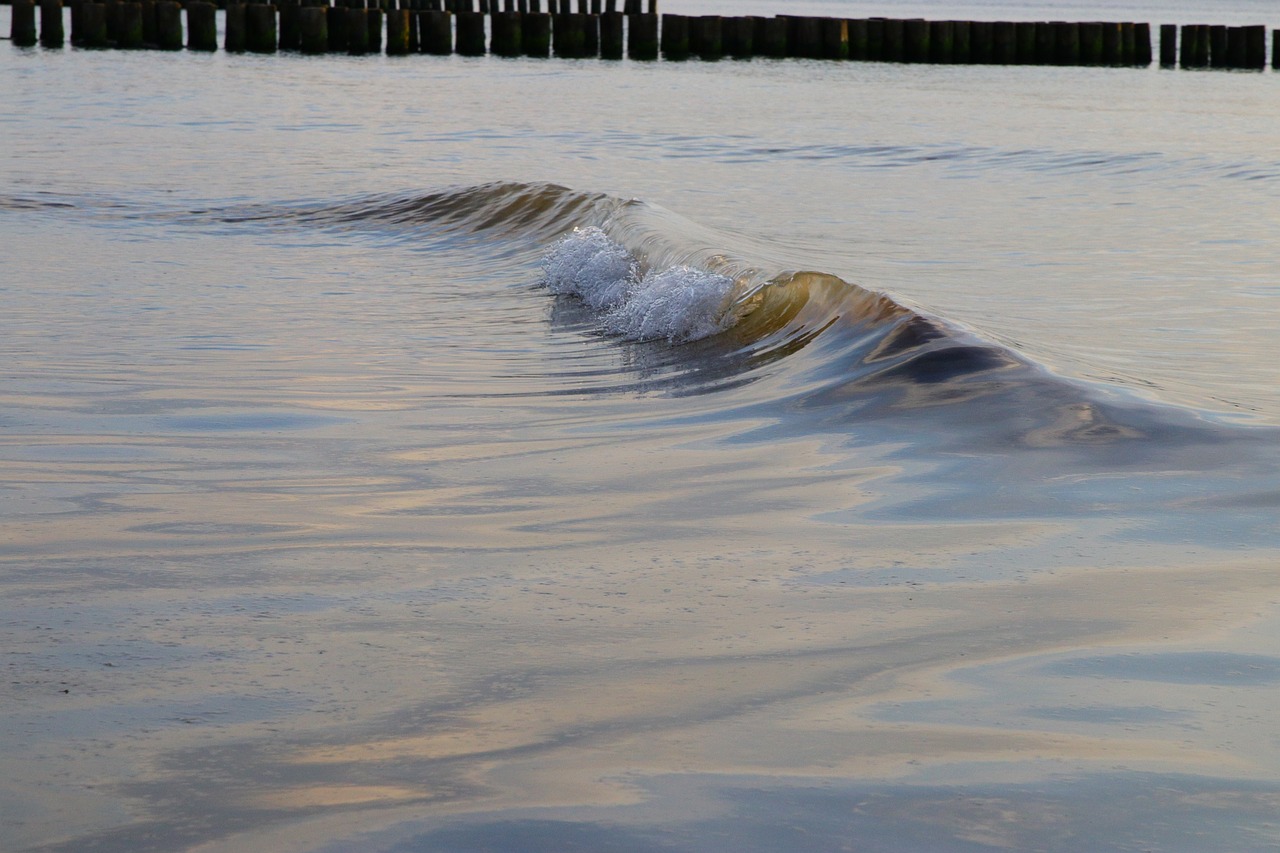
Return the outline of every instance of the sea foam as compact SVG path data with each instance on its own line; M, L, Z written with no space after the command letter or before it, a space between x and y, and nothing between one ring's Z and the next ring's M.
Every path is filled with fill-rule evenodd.
M553 293L573 295L600 312L602 330L630 340L666 339L675 342L698 340L721 331L732 324L727 306L735 281L726 276L683 265L641 272L641 264L628 250L596 227L577 228L552 245L543 260L545 284Z

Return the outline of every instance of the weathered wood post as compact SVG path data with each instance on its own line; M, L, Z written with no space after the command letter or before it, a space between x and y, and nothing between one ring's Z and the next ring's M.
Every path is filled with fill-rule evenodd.
M819 19L813 17L799 16L779 16L787 20L788 38L788 46L787 55L791 57L804 58L820 58L822 54L822 45Z
M63 46L65 42L65 32L63 20L63 9L62 0L41 0L40 7L40 30L39 41L42 46L49 48Z
M822 45L822 57L829 59L844 60L849 58L849 47L848 24L844 18L823 18L820 22Z
M250 53L274 53L277 49L276 6L262 3L253 3L245 6L245 46Z
M383 47L384 11L379 0L373 0L366 10L366 51L372 53L382 53Z
M157 42L158 24L156 12L156 0L139 0L142 5L143 29L143 40L145 46L154 46Z
M910 19L903 22L904 34L904 56L906 62L913 63L928 62L930 54L930 30L928 22L922 19Z
M327 51L329 42L328 29L328 16L327 7L317 6L305 6L300 9L299 18L299 49L306 54L319 54ZM189 25L191 19L189 6L188 11Z
M1016 27L1014 23L1001 21L993 23L993 60L994 64L1016 64L1017 60Z
M867 34L867 50L866 59L870 61L884 61L884 42L885 20L881 18L871 18L866 20Z
M82 31L79 41L81 46L89 48L101 48L108 47L110 43L107 32L106 7L104 3L86 2L81 4L80 22ZM216 33L212 40L216 50Z
M849 59L853 60L864 61L868 59L868 34L867 21L863 19L849 19L847 23Z
M953 26L951 21L930 21L929 26L929 62L940 64L951 64L954 60Z
M753 35L753 39L757 52L765 56L776 58L786 57L788 50L788 27L787 19L776 17L754 17L756 26Z
M508 57L516 57L521 55L523 51L521 17L519 12L504 11L491 15L491 27L490 52L497 56Z
M1103 60L1103 25L1099 22L1081 22L1079 26L1079 60L1082 65L1101 65Z
M11 8L11 16L10 39L15 46L34 46L37 42L37 35L35 5L33 0L13 0Z
M323 6L327 11L328 47L329 52L345 52L348 48L349 18L347 6Z
M1164 68L1171 68L1177 65L1177 25L1163 24L1160 28L1160 65Z
M187 49L194 51L216 51L217 47L216 18L216 7L213 3L200 1L187 4L186 8L187 30Z
M1182 68L1200 68L1207 64L1208 44L1201 45L1202 38L1207 42L1207 28L1200 25L1183 25L1181 29L1180 64Z
M1250 25L1245 28L1246 48L1246 67L1253 70L1262 70L1266 63L1266 27L1261 25Z
M883 26L881 60L888 62L905 62L904 39L904 22L900 19L883 19Z
M1152 60L1152 41L1150 24L1145 22L1133 23L1134 47L1133 64L1144 67L1151 65Z
M456 34L455 50L458 54L464 56L484 56L486 51L485 36L485 16L477 12L467 10L455 14Z
M156 15L157 29L156 44L159 49L166 50L180 50L183 46L183 30L181 5L175 0L161 0L156 5Z
M722 24L723 47L726 54L736 59L744 59L751 58L755 52L754 36L756 27L756 23L751 17L724 17Z
M1041 57L1037 49L1037 35L1039 27L1035 22L1015 22L1016 63L1022 65L1042 64Z
M301 3L297 0L278 0L277 4L279 36L279 49L291 51L298 50L300 46L300 23Z
M385 53L389 56L401 56L410 54L411 12L407 9L391 9L386 11L386 42ZM494 16L496 32L496 20L498 16Z
M1272 30L1272 68L1276 70L1280 70L1280 29Z
M971 34L971 23L967 21L952 21L953 33L953 61L958 64L968 64L972 62Z
M550 56L551 42L551 17L549 13L537 12L532 12L522 15L522 42L524 51L527 56L543 58Z
M1121 51L1120 64L1127 66L1134 66L1137 61L1137 42L1135 25L1131 22L1122 22L1120 26L1121 40Z
M659 37L658 16L654 14L633 14L628 17L628 56L634 60L657 60L659 51Z
M432 55L450 55L453 51L453 36L452 13L441 10L428 10L419 13L420 41L422 51Z
M348 55L365 55L369 50L369 37L367 12L362 3L358 8L352 7L345 8L347 51Z
M138 49L144 47L142 4L138 2L125 2L119 4L118 12L119 16L119 27L116 39L116 47L122 49Z
M717 61L723 57L723 22L721 16L700 16L699 23L698 56L705 61Z
M616 12L607 12L600 15L600 29L601 57L610 60L621 60L625 54L625 37L624 16Z
M578 58L584 55L584 33L580 16L574 14L561 12L552 15L553 39L553 55L560 58Z
M995 31L994 22L984 21L974 21L970 25L971 62L975 64L989 64L993 62L995 54L994 47L994 40Z
M688 59L690 52L690 22L688 17L683 15L664 13L661 17L661 41L660 48L663 58L670 61L682 61Z
M1080 65L1080 50L1079 25L1075 22L1054 22L1055 34L1055 50L1056 64L1067 66Z

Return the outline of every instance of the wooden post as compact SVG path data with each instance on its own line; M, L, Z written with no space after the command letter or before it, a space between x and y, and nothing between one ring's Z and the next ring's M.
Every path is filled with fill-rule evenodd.
M369 8L366 9L366 51L370 53L381 53L383 49L384 12L380 2L371 2Z
M910 63L928 62L930 55L930 32L929 23L922 19L910 19L903 22L904 40L904 60Z
M402 56L410 53L410 36L411 24L410 11L406 9L391 9L386 12L386 42L385 53L389 56ZM495 35L498 15L493 18L495 25Z
M453 39L452 14L446 11L437 10L419 12L420 44L423 52L433 55L450 55L453 51Z
M756 24L751 17L725 17L722 22L723 47L726 54L737 59L751 58L755 53L754 39Z
M865 58L869 61L884 61L884 18L871 18L866 21L867 37L867 49Z
M989 64L993 62L995 54L994 47L994 22L976 21L970 23L971 62L978 64Z
M1014 22L1016 47L1015 51L1017 64L1024 65L1042 64L1040 55L1037 50L1037 34L1040 27L1034 22Z
M580 16L563 12L552 15L553 37L553 55L560 58L580 58L584 52L584 34L582 29Z
M1250 25L1245 28L1245 67L1254 70L1262 70L1266 63L1266 27L1261 25Z
M551 36L551 17L549 13L528 13L522 16L522 41L525 55L535 57L544 58L550 56Z
M690 40L689 36L690 24L689 18L683 15L664 13L661 17L661 43L660 47L663 58L670 61L682 61L688 59L690 52Z
M1134 24L1130 22L1121 22L1120 27L1120 65L1131 66L1136 64L1137 48L1136 32Z
M362 5L360 8L349 7L344 9L346 21L346 34L347 54L352 55L362 55L368 52L369 48L368 18Z
M519 12L504 11L490 16L491 29L490 52L497 56L510 57L522 56L523 50L521 17Z
M1177 25L1163 24L1160 28L1160 63L1162 68L1171 68L1176 66L1177 60Z
M1272 31L1272 68L1276 70L1280 70L1280 29Z
M328 29L328 18L327 7L317 6L307 6L301 8L299 14L299 49L306 54L319 54L327 51L329 42ZM188 13L189 25L191 20L191 7L188 7Z
M700 16L699 21L699 36L697 49L700 59L707 61L715 61L721 59L723 55L723 24L721 16Z
M248 51L255 53L274 53L277 49L277 37L276 6L253 2L245 7L245 44Z
M867 21L863 19L851 19L847 21L848 43L848 53L851 60L865 61L868 57L868 36Z
M63 9L62 0L41 0L40 7L40 32L39 41L42 46L48 48L64 46L65 38L65 32L63 20Z
M344 6L330 6L324 7L327 11L328 50L332 52L345 52L348 48L348 40L349 24L348 9Z
M1230 27L1227 31L1227 67L1235 69L1242 69L1247 67L1247 54L1244 27Z
M166 50L180 50L183 46L183 30L181 5L175 0L161 0L156 5L156 11L157 31L156 44L159 49Z
M785 18L773 17L756 17L753 38L757 53L770 57L777 58L785 57L787 53L788 34L788 24Z
M621 60L625 54L625 37L624 16L616 12L607 12L600 15L600 27L601 57L610 60Z
M216 51L217 47L216 18L216 7L212 2L191 2L186 6L187 32L187 39L186 46L188 50L197 51Z
M301 5L299 0L278 0L279 49L284 50L298 50L300 46L300 19Z
M143 43L147 46L154 46L157 42L157 36L158 24L156 16L156 0L139 0L142 5L143 35Z
M1101 28L1101 38L1102 52L1100 61L1102 65L1113 66L1120 65L1122 52L1121 45L1121 25L1117 23L1102 23Z
M788 44L787 55L791 57L806 58L819 58L822 54L822 48L820 24L818 18L803 16L779 16L787 20L788 38Z
M1182 25L1181 30L1180 55L1180 64L1182 68L1193 68L1202 67L1199 63L1200 53L1200 47L1199 42L1201 34L1201 28L1197 25Z
M1145 22L1133 23L1134 52L1133 57L1133 64L1142 67L1150 66L1152 59L1152 42L1150 24Z
M953 60L953 48L952 23L948 21L930 21L929 26L929 62L941 64L951 64Z
M1084 22L1079 25L1079 41L1080 51L1079 60L1081 65L1101 65L1103 60L1103 25L1098 22Z
M116 47L122 49L138 49L144 47L142 6L140 2L125 2L119 4L120 23L116 41Z
M1079 25L1074 22L1054 22L1055 38L1055 49L1056 65L1079 65L1080 59Z
M80 20L83 32L80 41L80 45L87 48L101 48L108 47L110 43L107 32L106 7L104 3L86 2L82 4ZM216 32L213 38L214 49L216 49Z
M827 18L820 19L820 26L822 41L822 56L827 59L846 60L849 56L849 46L848 23L844 18Z
M13 44L17 46L34 46L37 42L37 35L35 5L33 0L12 0L10 38Z
M904 22L899 19L884 19L883 23L882 60L888 62L905 62L904 41Z
M993 57L992 61L996 64L1017 64L1016 27L1014 23L1001 21L993 23Z
M953 61L958 64L968 64L972 62L971 34L971 23L967 21L952 21L953 37Z
M628 56L634 60L657 60L659 51L658 26L658 16L651 14L633 14L628 17Z
M477 12L469 11L462 11L455 14L456 32L456 40L455 49L458 54L464 56L484 56L486 51L485 36L485 16Z

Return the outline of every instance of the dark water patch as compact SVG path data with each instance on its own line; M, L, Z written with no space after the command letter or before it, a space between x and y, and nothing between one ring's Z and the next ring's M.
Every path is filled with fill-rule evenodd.
M1119 679L1195 685L1250 686L1280 683L1280 657L1262 655L1204 651L1198 652L1139 653L1087 658L1075 658L1048 664L1040 670L1048 675L1064 677Z

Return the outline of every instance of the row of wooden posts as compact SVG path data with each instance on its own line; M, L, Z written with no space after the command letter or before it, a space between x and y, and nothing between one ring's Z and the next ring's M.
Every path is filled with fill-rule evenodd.
M233 3L225 7L223 48L228 51L374 52L478 55L630 58L643 60L766 56L964 64L1150 65L1153 58L1149 23L927 21L920 19L849 19L793 16L741 17L657 15L657 1L623 0L623 11L617 11L617 0L577 0L578 12L572 12L573 0L547 0L548 12L541 11L542 0L335 0L343 5L328 6L328 0L284 0L277 6L263 2ZM217 50L217 6L203 0L74 0L71 6L71 42L77 46ZM1163 25L1160 29L1160 64L1164 67L1262 69L1266 64L1266 27L1258 26ZM36 0L12 0L11 39L17 45L36 44ZM64 44L63 0L40 0L40 43L50 48ZM1272 32L1272 65L1280 70L1280 29Z

